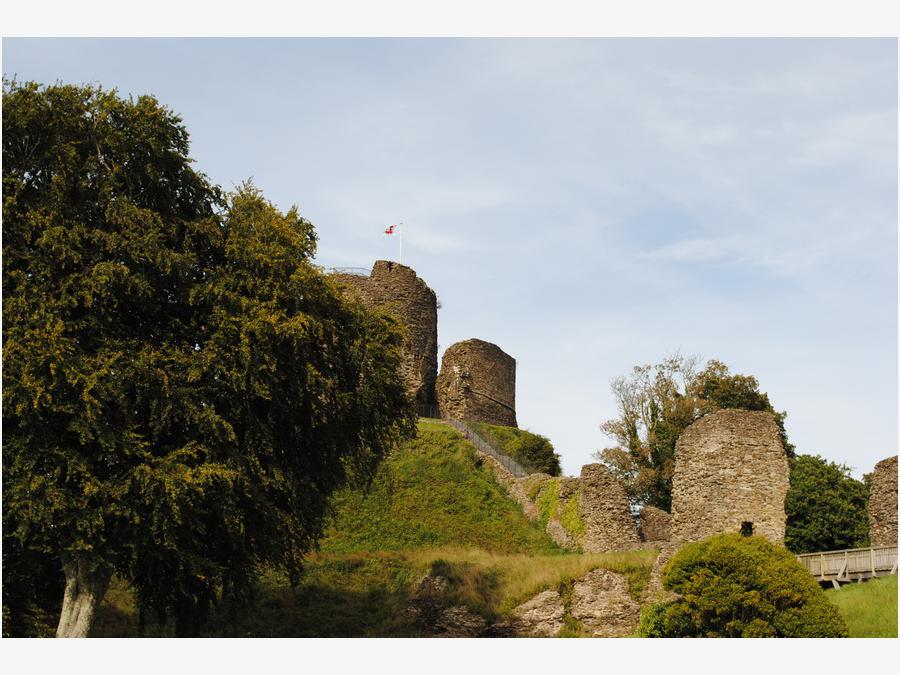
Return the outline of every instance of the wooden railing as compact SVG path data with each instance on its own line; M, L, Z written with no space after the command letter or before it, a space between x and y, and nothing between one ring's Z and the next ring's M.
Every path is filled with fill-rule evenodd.
M897 570L897 544L894 545L803 554L797 555L797 560L815 577L822 582L830 581L837 587L840 582L858 581L882 575L895 574Z

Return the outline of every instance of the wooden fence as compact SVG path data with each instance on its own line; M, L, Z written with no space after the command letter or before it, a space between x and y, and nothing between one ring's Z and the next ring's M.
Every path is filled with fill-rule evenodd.
M879 576L897 573L897 544L889 546L877 546L866 548L803 554L797 555L797 560L815 577L821 582L830 582L837 588L841 582L859 581Z

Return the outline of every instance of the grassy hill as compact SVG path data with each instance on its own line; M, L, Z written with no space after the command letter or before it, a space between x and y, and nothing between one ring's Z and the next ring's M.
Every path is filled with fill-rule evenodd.
M321 545L324 553L391 551L448 545L477 548L492 552L553 553L560 550L545 533L534 526L480 462L473 447L453 428L436 421L420 420L417 437L396 452L382 465L369 491L343 491L334 500L336 516Z
M874 579L860 584L845 584L840 590L830 589L826 591L827 598L841 611L849 628L851 637L898 637L898 578L896 574L891 576Z
M293 589L282 573L261 570L255 607L235 618L215 611L205 634L213 636L417 636L419 629L409 621L404 611L414 584L427 572L438 572L451 580L451 599L493 622L544 588L562 588L590 570L601 566L626 575L632 595L637 598L648 580L655 553L646 551L605 554L576 554L559 549L539 527L530 522L478 458L472 446L454 429L436 421L420 420L417 437L399 449L384 462L368 491L344 491L334 498L335 515L318 552L310 555L300 584ZM114 581L91 632L96 636L130 636L138 634L133 594L122 581ZM172 625L148 625L147 635L172 635ZM569 634L578 634L577 625Z

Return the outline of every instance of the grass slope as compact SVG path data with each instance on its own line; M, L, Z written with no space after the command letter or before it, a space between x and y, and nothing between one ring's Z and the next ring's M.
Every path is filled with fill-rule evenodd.
M421 420L417 437L386 459L369 491L345 491L335 498L335 515L318 552L310 555L300 585L292 589L284 575L269 570L260 573L256 605L236 618L214 611L205 635L266 637L417 636L419 629L411 624L404 610L415 583L426 573L438 573L451 580L451 603L464 604L490 621L501 619L514 607L546 588L570 589L573 580L601 566L624 574L636 599L648 581L655 551L640 551L605 554L574 554L560 550L522 511L480 463L472 446L450 427L434 421ZM133 594L123 582L115 579L96 619L93 636L134 636L138 630ZM146 626L146 635L172 635L172 624ZM567 634L580 635L576 625Z
M560 551L546 534L529 521L494 478L489 469L482 467L472 446L453 428L435 421L420 420L417 437L398 450L382 464L369 491L342 491L334 500L336 515L321 544L321 550L326 553L392 551L451 545L476 548L496 552L551 553Z
M839 590L834 589L826 590L826 596L841 612L849 628L851 637L898 637L898 579L896 575L874 579L860 584L846 584Z
M562 472L559 457L554 451L553 447L548 438L518 428L494 425L478 422L469 423L478 434L505 454L509 456L525 468L536 473L546 473L552 476L560 476Z

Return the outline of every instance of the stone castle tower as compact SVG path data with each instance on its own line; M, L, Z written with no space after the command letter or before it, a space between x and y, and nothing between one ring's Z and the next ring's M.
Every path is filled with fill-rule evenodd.
M435 293L410 267L389 261L380 260L375 262L369 276L337 272L332 275L369 307L383 307L392 313L405 327L407 334L402 372L409 394L415 399L421 414L429 414L435 405L435 381L437 373L437 298Z
M875 464L868 504L868 511L870 526L871 542L873 546L882 545L892 545L897 543L898 531L898 456L894 455Z
M672 492L672 537L679 541L697 541L713 534L729 532L762 535L775 542L783 541L786 526L785 501L789 484L788 461L773 414L767 412L726 409L700 419L688 427L678 438Z
M440 374L436 383L436 395L441 415L469 421L484 422L497 425L517 427L515 408L515 385L516 361L496 345L477 339L470 339L450 346L443 355Z

